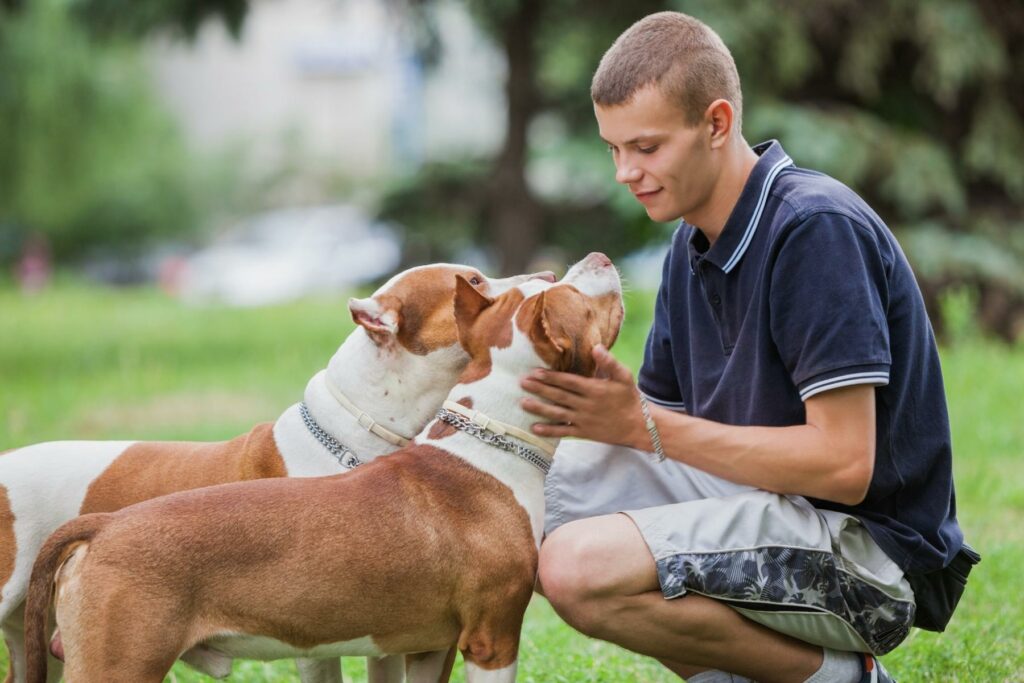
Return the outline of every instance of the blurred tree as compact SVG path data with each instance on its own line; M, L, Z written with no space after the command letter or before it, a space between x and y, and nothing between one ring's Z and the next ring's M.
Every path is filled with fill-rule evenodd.
M670 8L696 15L718 31L735 55L744 86L747 140L779 137L798 163L836 176L861 193L898 232L918 272L936 324L938 298L949 288L975 291L983 326L1009 339L1024 331L1024 3L1013 0L785 0L753 4L745 0L607 0L598 5L580 0L462 0L506 55L507 131L503 147L494 158L425 166L416 178L404 179L384 201L382 212L410 227L410 255L414 258L449 258L456 247L481 241L494 247L504 272L521 271L541 245L558 245L572 253L598 248L618 256L664 234L622 190L615 191L611 166L596 135L588 92L590 77L604 50L632 22L653 11ZM170 25L192 34L205 17L219 16L236 32L246 15L247 0L79 0L72 5L77 16L95 31L143 32ZM437 0L398 0L427 20ZM0 108L12 92L0 63ZM39 4L0 0L0 17L11 8ZM419 41L436 51L437 42Z
M1006 338L1017 337L1024 326L1024 3L1005 0L861 0L790 0L756 4L743 0L677 0L668 6L701 18L718 31L734 53L743 82L746 106L745 137L752 142L777 136L799 164L824 171L851 185L868 200L900 235L918 272L936 324L940 324L937 302L944 291L966 286L977 291L982 325ZM588 93L589 81L603 51L634 20L665 7L664 3L610 1L597 6L575 0L464 0L477 19L503 49L509 61L507 136L497 158L440 170L436 166L423 169L420 182L404 183L384 204L385 213L411 226L422 244L440 246L425 232L440 224L449 206L462 206L458 224L498 247L503 271L520 271L540 244L584 245L615 253L634 248L660 234L622 192L611 191L612 164L601 159ZM443 202L430 196L443 188Z
M453 248L480 241L492 249L503 273L523 272L542 246L555 246L572 254L598 249L617 256L666 233L661 227L646 220L642 208L615 195L611 163L597 137L588 95L590 75L601 55L623 28L643 15L663 8L663 4L652 0L608 0L597 7L581 0L464 0L480 26L496 41L506 58L506 133L502 147L493 159L427 165L415 178L403 180L383 202L382 215L402 223L412 230L410 260L452 257ZM427 17L433 0L407 0ZM451 221L444 216L450 206L459 206L459 218ZM578 137L585 129L585 143Z
M149 95L141 64L130 46L114 43L99 48L68 16L63 2L40 0L0 22L0 246L5 247L0 260L10 260L29 234L46 235L57 259L80 253L89 246L104 245L126 250L155 234L179 233L194 225L194 209L184 146L170 122Z

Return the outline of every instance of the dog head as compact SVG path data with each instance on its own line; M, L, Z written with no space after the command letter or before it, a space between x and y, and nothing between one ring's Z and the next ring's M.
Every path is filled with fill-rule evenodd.
M349 299L349 310L355 323L364 329L369 338L382 350L392 352L403 351L423 357L434 351L458 345L458 334L452 305L458 281L483 297L495 297L530 280L553 282L555 276L548 272L528 274L501 279L489 278L478 270L468 266L448 264L436 264L411 268L395 276L369 297Z
M349 310L358 327L345 341L329 362L323 379L318 375L311 380L307 403L326 406L319 412L322 427L343 434L344 417L335 425L330 418L337 397L330 397L330 389L346 396L381 425L400 435L416 434L437 410L469 361L469 355L459 343L453 304L458 283L483 297L493 298L530 281L547 284L555 279L552 273L536 273L501 279L488 278L477 269L462 265L438 264L413 268L395 276L369 297L349 300Z
M617 337L624 315L620 277L611 261L603 254L593 253L575 265L558 283L538 280L527 281L498 296L486 295L463 276L456 278L455 315L459 341L470 356L470 362L460 379L460 384L469 384L487 377L497 370L517 376L538 365L591 377L596 370L592 351L598 343L610 348Z

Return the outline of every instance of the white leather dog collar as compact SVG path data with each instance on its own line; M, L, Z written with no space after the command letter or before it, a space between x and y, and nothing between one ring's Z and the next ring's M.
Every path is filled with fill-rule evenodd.
M371 433L398 447L403 447L409 444L411 440L385 428L375 421L370 415L359 408L329 381L325 381L327 388L338 403L354 416L362 427Z

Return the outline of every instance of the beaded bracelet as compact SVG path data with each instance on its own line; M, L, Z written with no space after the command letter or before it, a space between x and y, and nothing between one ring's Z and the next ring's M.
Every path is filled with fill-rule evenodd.
M666 460L666 455L663 448L659 432L656 424L651 415L648 403L646 397L640 393L640 406L645 421L645 425L647 430L656 456L655 461L660 463Z

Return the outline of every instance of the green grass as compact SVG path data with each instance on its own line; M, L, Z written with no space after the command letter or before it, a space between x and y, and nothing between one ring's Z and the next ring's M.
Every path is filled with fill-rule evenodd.
M248 310L186 307L152 291L114 291L66 285L26 298L8 288L0 290L0 449L51 439L221 439L240 433L260 421L270 421L299 397L310 375L322 367L352 326L343 299L315 299L291 305ZM972 340L942 353L953 430L959 517L970 541L985 555L975 570L965 600L945 634L914 631L909 641L884 660L902 681L1024 681L1024 610L1018 597L1024 552L1024 422L1021 418L1021 380L1024 376L1024 351ZM518 680L530 682L653 682L677 680L650 660L583 637L560 622L543 599L535 599L527 614ZM639 366L651 310L651 296L637 293L628 297L627 322L615 353L635 370ZM232 681L297 680L292 662L237 662ZM345 662L346 680L365 681L365 665L354 657ZM211 681L177 664L168 681ZM0 672L6 671L6 655L0 655ZM454 680L464 680L458 668Z

